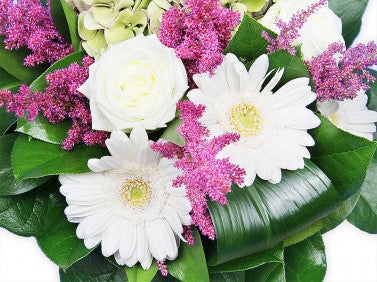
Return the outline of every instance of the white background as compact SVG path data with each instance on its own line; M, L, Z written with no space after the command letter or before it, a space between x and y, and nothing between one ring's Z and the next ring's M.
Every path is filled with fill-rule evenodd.
M328 267L325 281L332 282L365 282L370 281L377 282L377 235L371 235L359 230L346 221L335 229L323 235L325 243ZM35 238L31 237L27 238L18 236L0 228L0 282L59 282L58 267L47 258L38 247ZM377 0L369 0L369 4L363 22L362 30L356 42L377 41Z

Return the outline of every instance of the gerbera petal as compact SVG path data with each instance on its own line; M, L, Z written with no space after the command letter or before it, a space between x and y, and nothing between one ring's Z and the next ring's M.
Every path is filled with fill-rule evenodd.
M122 165L121 161L114 157L110 156L103 156L105 157L101 157L101 159L92 159L88 160L88 168L94 172L101 172L106 170L115 169L122 166Z
M284 73L284 68L282 69L277 71L270 81L268 83L263 89L262 93L268 93L272 92L272 89L277 85Z
M114 254L119 248L119 244L121 237L123 234L123 230L120 229L121 225L121 220L122 219L118 218L116 219L112 219L110 224L109 226L103 234L102 239L101 247L102 253L105 257L107 257Z
M250 90L251 92L258 91L259 91L259 89L263 83L268 69L269 63L268 57L266 54L262 54L264 55L259 56L251 66L248 73L249 75L249 84Z
M230 91L234 93L238 93L245 92L249 90L249 84L248 73L244 65L238 60L236 56L230 53L229 53L225 56L224 61L226 80L229 86Z
M119 252L120 256L124 259L128 259L134 251L136 242L136 227L131 223L126 222L124 219L121 225L121 229L123 230L123 235L120 239L119 244Z
M133 128L130 134L130 139L136 148L139 148L148 146L149 144L148 136L144 128L140 126L135 126L137 127Z

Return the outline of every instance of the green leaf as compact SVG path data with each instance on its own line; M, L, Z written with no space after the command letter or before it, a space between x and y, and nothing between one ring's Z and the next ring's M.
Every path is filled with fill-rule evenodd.
M291 246L284 249L284 263L270 263L264 264L256 268L246 271L246 281L256 281L260 282L279 281L285 282L304 281L318 282L323 280L326 270L326 261L323 242L320 233L316 233L316 234L297 244Z
M324 226L321 230L321 233L325 233L333 229L343 222L352 211L354 208L360 196L361 189L360 191L360 188L357 192L347 199L343 201L341 206L334 212L322 220Z
M69 6L65 0L60 0L60 2L64 11L69 30L70 37L70 41L75 51L78 51L80 48L80 42L81 40L78 33L78 27L77 29L78 21L78 17L74 10Z
M6 110L5 106L2 108L0 108L0 135L4 135L12 126L16 121L17 120L16 116L12 113L7 113Z
M246 281L264 282L277 281L286 282L284 268L284 264L280 263L268 263L255 268L250 270L246 272Z
M17 50L9 50L5 49L5 46L3 42L4 38L0 36L0 67L4 69L8 73L23 83L30 83L43 72L46 67L44 65L40 65L33 67L28 67L24 66L24 58L31 53L25 48L21 48Z
M315 146L310 148L311 156L312 161L322 169L331 180L339 194L342 196L343 200L348 198L358 190L364 181L367 169L377 146L377 142L372 142L364 138L353 135L338 128L334 125L326 118L320 115L321 125L317 128L310 131L310 133L316 142Z
M361 188L361 192L360 197L355 207L348 217L347 220L360 229L366 232L376 234L377 232L377 154L375 154L370 164L368 169L366 178Z
M269 56L269 70L275 70L279 69L284 68L284 72L283 76L279 82L276 87L280 87L286 83L296 78L302 77L306 77L310 78L310 75L306 66L304 62L297 56L295 57L291 55L286 51L278 51L267 55Z
M320 231L324 226L324 219L323 219L319 221L318 221L299 232L289 237L283 242L283 246L286 247L296 244L312 236L316 233Z
M284 262L283 257L283 246L280 244L275 247L269 250L264 251L256 253L236 259L225 263L213 266L209 266L209 270L211 273L216 272L229 272L246 270L257 267L263 264L268 263L277 262L282 263Z
M16 131L32 136L34 138L47 142L54 144L61 144L67 137L67 132L72 125L72 121L67 119L57 124L53 124L49 123L47 119L41 115L38 115L34 121L27 121L25 118L19 119L18 118Z
M75 232L76 226L68 222L64 213L64 209L66 206L65 198L59 193L58 188L60 185L56 178L44 184L39 188L20 195L8 197L0 197L0 226L5 228L18 235L25 236L35 236L41 248L50 259L61 267L66 268L89 253L91 250L86 249L82 240L77 238Z
M97 146L78 145L70 151L66 151L61 149L60 145L48 143L35 139L33 139L25 135L21 135L15 142L12 153L12 164L15 177L17 181L30 178L36 178L50 175L54 175L74 173L82 173L90 171L87 165L87 161L92 158L98 158L107 154L107 149Z
M177 129L183 122L182 120L177 117L170 123L161 136L161 138L167 141L169 141L181 146L182 146L185 144L185 140L183 138L179 133L177 130Z
M190 246L186 243L182 243L179 249L178 257L175 260L167 262L169 274L178 279L186 282L209 281L209 276L206 261L202 244L198 231L195 228L194 232L195 244L194 246Z
M120 282L128 281L125 272L121 269L109 263L99 250L94 250L91 254L76 262L66 270L60 269L60 280L63 282Z
M337 16L341 18L342 24L342 34L345 41L348 48L357 36L360 30L361 24L361 20L366 8L367 4L368 4L368 0L329 0L329 7Z
M239 271L241 272L237 272L219 273L210 273L210 281L221 282L245 282L245 272L243 271Z
M11 75L6 71L2 68L0 68L0 89L12 89L20 86L21 84L21 83L18 79Z
M11 151L18 134L14 133L12 134L8 134L0 137L0 196L7 196L19 194L26 192L40 185L48 180L48 177L35 179L26 179L16 183L11 164Z
M47 86L46 80L45 79L46 75L58 69L66 68L70 66L73 62L78 62L80 65L85 54L83 50L78 52L74 53L67 56L58 61L53 64L35 80L31 83L30 88L32 92L36 92L39 91L43 92Z
M55 0L50 2L50 10L53 21L55 26L60 34L67 42L71 42L69 26L62 3L60 0Z
M268 44L267 40L261 36L263 30L267 31L271 36L275 37L277 35L247 15L245 15L238 30L229 43L224 53L232 53L236 55L241 61L252 61L261 55L266 53L266 48Z
M324 245L321 234L317 233L311 237L297 244L291 246L285 249L284 251L285 271L286 281L292 282L297 281L323 281L326 271L326 261Z
M152 263L149 269L148 270L144 270L140 265L141 264L136 264L136 265L130 268L131 267L126 267L126 273L128 281L133 282L148 282L152 281L158 270L156 263Z
M295 171L283 171L282 180L278 185L257 179L251 187L245 188L239 188L234 185L231 193L227 194L228 204L223 207L216 202L208 202L209 209L216 233L216 248L212 250L209 260L210 265L218 264L271 248L296 233L331 213L337 208L340 203L339 196L327 176L315 165L307 160L304 169Z

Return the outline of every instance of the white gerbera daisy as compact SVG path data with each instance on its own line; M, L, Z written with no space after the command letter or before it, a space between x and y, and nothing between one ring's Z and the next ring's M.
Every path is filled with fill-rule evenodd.
M335 125L339 128L350 133L358 136L367 138L369 140L373 141L373 133L377 131L374 122L377 122L377 112L368 109L366 105L368 100L368 98L364 91L360 91L355 99L350 100L350 99L342 101L333 100L329 100L322 102L318 102L317 105L318 110L325 116Z
M68 206L65 210L69 222L79 223L76 233L79 238L83 239L87 248L92 248L101 242L103 256L109 256L115 254L116 261L122 265L132 266L139 261L144 269L148 269L154 256L155 260L175 259L178 253L179 237L182 241L183 225L190 225L191 219L189 214L191 207L184 188L178 188L172 187L172 182L180 172L173 165L175 160L168 160L150 148L150 143L146 131L140 127L135 127L132 131L129 138L122 131L113 131L110 138L106 140L106 144L112 156L106 156L99 159L90 159L87 164L93 172L75 175L63 175L59 177L61 184L60 191L66 198Z
M278 183L281 179L281 169L295 170L304 167L304 158L309 158L310 154L305 146L314 146L314 141L306 130L316 127L320 124L320 120L306 106L316 99L316 95L310 90L308 78L298 78L289 82L273 93L272 91L283 75L283 70L279 70L266 85L262 90L262 86L266 80L269 63L267 55L260 56L253 64L248 72L242 63L232 54L227 54L223 62L216 70L213 76L207 73L194 76L194 80L199 88L188 92L189 99L195 103L206 105L206 110L201 120L202 124L210 130L211 134L215 136L228 132L236 132L240 134L240 140L225 147L219 154L220 158L228 157L231 162L240 166L246 170L244 186L252 185L256 175L273 183Z

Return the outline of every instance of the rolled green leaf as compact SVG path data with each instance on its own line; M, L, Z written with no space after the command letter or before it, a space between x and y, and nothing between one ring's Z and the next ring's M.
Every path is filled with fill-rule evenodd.
M268 182L257 179L251 187L245 188L233 187L231 193L227 194L228 204L223 207L216 202L209 202L209 209L216 233L216 243L210 249L208 260L210 265L219 264L254 253L269 249L296 233L333 212L340 204L340 197L327 177L315 164L307 160L304 169L293 171L283 171L281 182L275 185Z
M367 169L377 146L377 142L372 142L364 138L353 135L338 128L334 125L326 118L319 114L321 121L321 126L310 131L316 142L314 147L309 148L311 155L311 159L330 179L343 200L347 199L357 191L364 181Z

